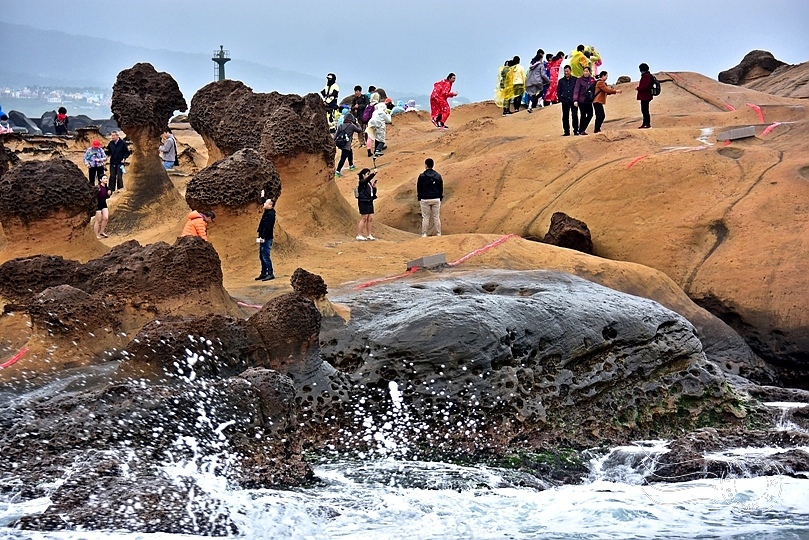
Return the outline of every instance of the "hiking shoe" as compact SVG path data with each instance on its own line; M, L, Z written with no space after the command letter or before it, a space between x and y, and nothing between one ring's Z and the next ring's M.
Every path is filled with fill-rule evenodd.
M335 177L342 177L342 175L341 171L337 170L339 171L335 171Z
M562 137L563 136L570 136L570 133L563 133Z
M433 123L436 128L440 127L439 123L435 118L431 118L432 123Z
M371 241L373 241L377 239L374 236L370 235L365 239Z
M363 241L367 240L366 237L365 237L361 235L357 235L356 238L357 241Z
M589 134L585 132L587 131L582 131L577 134L580 136L586 136Z
M423 238L426 238L427 236L428 235L424 233L420 236Z
M274 280L275 278L276 277L272 274L270 274L266 276L260 281L265 281Z
M384 155L384 153L380 151L379 152L375 152L373 155L373 157L380 157Z
M650 129L651 127L652 126L643 125L638 128L639 129Z
M349 168L350 171L352 171L356 170L356 166L352 165Z
M435 235L438 236L439 236L439 237L443 235L439 232Z
M256 282L257 281L263 280L266 276L265 274L262 274L255 278Z
M527 111L528 113L532 113L532 108L528 108Z
M373 155L371 150L368 150L367 153L368 157L372 157L372 155Z

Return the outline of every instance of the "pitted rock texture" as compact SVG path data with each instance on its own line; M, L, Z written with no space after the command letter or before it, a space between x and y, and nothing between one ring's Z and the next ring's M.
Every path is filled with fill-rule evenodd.
M779 67L787 64L778 60L769 51L754 50L746 54L737 66L719 73L718 80L723 83L735 85L741 85L763 77L767 77Z
M80 169L69 160L58 158L44 161L27 161L13 167L0 178L0 219L6 226L8 220L15 219L25 223L29 223L46 218L58 212L62 212L69 217L85 215L87 224L95 208L94 192L87 179Z
M260 346L261 340L256 330L244 320L228 316L215 314L202 317L190 317L173 320L152 321L144 326L127 346L120 371L132 377L143 377L155 380L184 382L193 371L195 377L211 377L218 378L234 376L253 366L268 366L267 352Z
M115 120L127 135L131 136L130 130L147 130L158 135L167 127L169 120L176 110L186 111L187 105L176 81L168 73L156 71L152 65L147 63L137 63L133 67L120 72L113 87L113 91L111 107Z
M302 444L294 431L297 415L291 381L285 376L263 369L250 369L241 376L220 380L186 380L182 386L149 385L142 382L113 383L100 372L72 373L74 391L41 392L21 405L17 400L3 402L0 417L0 449L7 458L0 465L0 477L14 476L22 482L0 486L2 494L22 501L48 495L52 504L42 514L26 516L18 524L21 528L48 530L81 527L91 529L125 529L133 531L222 535L235 532L222 502L203 492L193 479L181 473L172 478L160 469L168 463L216 464L214 473L241 487L262 488L298 485L313 475L301 456ZM36 454L37 460L24 457Z
M27 305L27 310L31 318L34 328L45 330L49 335L71 337L83 334L97 332L106 328L114 331L121 327L120 315L114 312L114 303L107 298L95 296L69 285L60 285L45 290L34 297Z
M251 203L263 203L260 193L264 192L264 197L277 201L281 193L281 181L277 171L271 162L261 157L257 151L251 148L245 148L207 167L198 173L188 184L185 197L189 206L196 210L206 210L216 206L242 207Z
M586 223L571 217L564 213L560 212L556 212L552 215L549 229L543 240L544 243L566 248L572 249L589 254L593 254L593 244L589 228Z
M192 99L189 120L194 130L203 137L211 155L229 156L245 148L260 150L263 155L271 160L282 156L291 157L301 153L321 155L329 163L334 160L335 148L329 130L322 101L316 93L305 96L257 93L239 81L226 80L211 83L198 90ZM211 151L210 145L216 147Z
M326 283L321 276L309 272L302 268L299 268L294 271L290 281L293 290L297 293L312 299L322 298L326 295L328 291Z
M80 262L64 258L60 256L38 255L31 257L14 259L0 265L0 295L20 304L26 302L34 296L48 288L66 284L76 285L77 272L82 266Z
M395 382L414 426L420 425L433 440L423 441L435 451L457 451L463 448L500 450L517 440L530 445L550 443L583 446L654 436L719 419L732 423L740 412L730 406L737 402L719 369L706 361L693 327L684 318L652 301L620 293L570 275L556 272L508 272L486 271L445 279L380 286L334 299L351 308L351 319L344 328L326 329L321 334L322 358L350 375L355 387L371 394L364 403L365 414L381 414L392 409L389 385Z
M0 178L15 164L19 162L19 157L13 152L8 149L4 145L0 144Z

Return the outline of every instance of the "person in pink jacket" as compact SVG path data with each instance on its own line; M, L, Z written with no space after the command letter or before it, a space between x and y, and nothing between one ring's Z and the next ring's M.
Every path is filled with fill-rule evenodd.
M445 123L450 115L451 109L447 100L458 95L452 91L452 86L456 79L455 73L451 73L443 80L436 82L430 98L431 110L431 116L433 124L440 129L448 129Z

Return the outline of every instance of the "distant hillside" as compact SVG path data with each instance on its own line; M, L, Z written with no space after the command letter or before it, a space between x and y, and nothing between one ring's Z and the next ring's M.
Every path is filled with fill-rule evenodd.
M217 44L212 42L210 53L191 54L133 46L105 39L37 29L24 25L3 24L3 67L0 83L4 86L38 85L111 88L119 72L138 62L150 62L160 71L167 71L174 77L189 102L197 89L213 80L214 66L211 56ZM288 71L234 58L226 67L227 77L242 81L258 92L305 93L319 90L323 83L322 78L296 72Z

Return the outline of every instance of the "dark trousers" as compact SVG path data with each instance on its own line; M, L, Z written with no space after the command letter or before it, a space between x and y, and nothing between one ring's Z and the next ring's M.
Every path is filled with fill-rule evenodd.
M521 106L523 96L521 92L520 95L514 98L513 98L512 102L514 109L515 112L519 111Z
M643 121L642 126L650 126L650 121L649 104L650 102L646 100L641 100L641 112L643 116Z
M531 108L536 108L538 105L539 101L542 97L542 95L538 93L531 97Z
M579 133L584 133L589 125L590 122L593 116L593 103L580 103L579 106L580 115L579 126Z
M601 127L605 118L605 113L603 104L599 103L594 103L593 106L595 113L595 117L594 132L597 133L601 131Z
M377 153L381 153L383 150L384 145L385 147L385 143L381 141L375 141L374 152Z
M569 116L572 112L572 124L574 133L578 133L579 129L578 110L570 103L562 102L562 122L565 136L570 134Z
M341 149L341 156L337 166L337 171L341 171L344 164L347 160L350 166L354 166L353 159L353 150L349 149Z
M89 167L89 183L94 186L96 183L100 181L105 172L104 166L100 166L96 167Z
M123 175L121 169L121 164L110 164L110 170L108 188L111 192L119 189L123 189Z
M274 275L272 262L271 259L271 248L273 243L273 239L264 239L264 242L259 244L259 257L261 264L261 275L264 276Z

